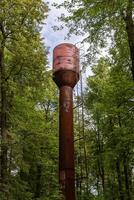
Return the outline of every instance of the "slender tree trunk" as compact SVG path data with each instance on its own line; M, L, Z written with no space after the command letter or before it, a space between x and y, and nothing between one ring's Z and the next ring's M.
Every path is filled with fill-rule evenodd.
M101 179L103 192L103 193L105 197L105 174L103 162L102 152L103 150L103 145L101 140L99 128L98 127L97 136L97 146L98 152L97 152L99 157L98 158L98 162L97 160L98 165L99 175ZM98 121L98 126L99 124L99 119Z
M102 186L104 197L105 195L105 178L104 169L103 165L100 160L101 160L100 156L97 161L98 167L99 175L101 179Z
M128 165L127 160L124 156L124 172L125 180L126 194L127 198L125 199L130 200L131 200L130 187L130 183L129 178L130 178L128 174Z
M96 173L96 179L97 177L96 185L98 196L99 197L101 192L100 191L100 185L99 187L100 182L98 173Z
M85 126L84 111L84 104L83 89L83 85L82 74L80 78L81 86L81 94L82 108L81 106L82 110L81 114L82 116L82 134L84 139L83 143L84 143L83 147L84 153L84 159L85 167L86 181L86 192L88 195L88 184L89 186L88 181L88 170L87 155L86 147L85 134Z
M79 200L79 174L77 172L75 176L76 178L75 177L76 181L76 191L77 197Z
M37 165L37 172L36 185L35 198L40 198L41 196L41 180L42 166L41 165Z
M122 179L120 169L120 163L117 159L116 166L117 176L118 182L119 194L119 198L120 200L124 200L123 190L122 183Z
M4 56L4 42L2 42L0 48L0 82L0 93L1 101L0 99L1 105L1 122L0 126L1 132L1 175L1 190L6 193L7 193L8 188L7 183L8 176L7 165L7 149L8 151L7 144L7 138L6 121L6 90L5 77L5 73Z
M116 194L114 190L113 183L111 187L111 191L112 197L111 198L112 200L116 200L115 194L116 196Z
M126 16L125 14L124 19L126 26L126 30L128 38L129 47L130 51L130 54L132 65L131 69L132 73L133 81L134 79L134 24L132 15L133 5L133 0L128 0L128 6L126 12Z
M80 176L79 183L79 200L81 200L82 196L82 184L83 170L82 162L81 158L82 160L82 155L80 141L80 132L79 135L79 157L80 155L79 160L78 166L80 167L80 171L79 178ZM79 129L80 131L80 126Z

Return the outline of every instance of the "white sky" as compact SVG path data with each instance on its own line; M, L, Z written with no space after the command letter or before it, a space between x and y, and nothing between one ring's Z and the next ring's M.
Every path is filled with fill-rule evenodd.
M59 23L57 17L62 13L68 12L64 10L66 9L61 8L58 10L52 6L52 3L60 3L64 1L62 0L48 0L49 4L49 8L51 9L48 14L48 16L45 22L46 23L43 28L42 33L43 39L44 37L45 44L48 48L49 46L49 53L48 58L50 66L51 68L52 62L52 53L55 46L61 43L65 42L75 44L82 41L83 39L82 37L73 35L69 40L65 39L66 35L67 37L68 30L69 29L65 28L62 30L58 31L54 31L52 27L56 25L60 25L60 21Z

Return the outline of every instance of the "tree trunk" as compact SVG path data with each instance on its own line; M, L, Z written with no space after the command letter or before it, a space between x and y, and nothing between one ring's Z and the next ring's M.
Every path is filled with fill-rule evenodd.
M99 175L101 179L102 187L104 197L105 195L105 178L104 169L103 165L101 161L102 157L101 158L99 157L97 161L98 169Z
M127 197L126 198L127 200L131 200L130 187L130 183L129 178L130 178L128 174L128 165L127 160L124 156L124 172L125 180L126 194Z
M7 149L8 151L7 144L7 138L6 121L6 92L5 75L4 57L4 42L2 42L0 48L0 82L0 93L1 101L0 99L1 105L1 122L0 126L1 132L1 175L1 189L6 195L7 193L8 188L7 185L7 180L8 176L7 167Z
M81 113L82 117L82 128L81 126L82 130L81 128L83 137L84 138L83 143L84 157L85 170L86 178L86 191L87 195L89 191L88 190L88 184L89 186L88 179L88 170L87 155L86 147L85 136L85 127L84 112L84 104L83 89L83 85L82 74L80 78L81 86L81 97L82 105L81 109L82 109Z
M133 81L134 79L134 24L132 14L133 2L132 0L128 0L128 6L126 12L126 16L124 16L124 20L126 25L126 30L128 38L129 47L130 51L130 54L132 65L131 69L132 73Z
M41 196L41 179L42 167L39 163L37 166L37 172L36 185L35 198L40 198Z
M102 187L104 196L105 198L105 191L106 193L105 188L105 174L103 160L102 151L103 153L103 142L101 140L99 128L98 127L97 136L97 152L98 156L99 156L97 161L99 173L100 179L101 177ZM98 121L98 126L99 124L99 119Z
M117 159L116 166L117 176L118 182L119 194L119 198L120 200L124 200L123 190L122 185L122 179L120 169L120 163Z

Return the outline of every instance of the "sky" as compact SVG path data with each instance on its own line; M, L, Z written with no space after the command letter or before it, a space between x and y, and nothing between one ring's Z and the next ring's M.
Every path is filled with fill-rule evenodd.
M62 30L58 31L54 31L52 27L56 25L60 25L61 22L58 21L57 17L60 16L61 13L67 13L67 11L63 8L57 9L51 5L54 3L58 3L58 4L63 2L63 0L48 0L49 4L50 11L49 11L47 19L45 20L45 24L42 31L42 35L44 39L45 45L45 46L49 47L49 53L48 57L50 68L52 65L52 54L54 47L61 43L65 43L63 42L75 44L81 42L83 40L82 36L76 36L74 35L68 40L64 38L67 36L68 30L69 29L65 28ZM80 44L79 45L80 47Z

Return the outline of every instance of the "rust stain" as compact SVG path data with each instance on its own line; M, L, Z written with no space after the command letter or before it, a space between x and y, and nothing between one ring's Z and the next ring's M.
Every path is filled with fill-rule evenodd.
M53 53L53 71L55 72L61 70L71 70L77 72L75 73L79 73L79 51L77 47L71 44L66 43L62 43L64 44L61 44L55 47Z

